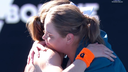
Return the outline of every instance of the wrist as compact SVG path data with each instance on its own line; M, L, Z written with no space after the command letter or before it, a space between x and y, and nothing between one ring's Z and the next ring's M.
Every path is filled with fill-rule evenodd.
M76 59L76 61L75 59L76 63L80 64L81 67L87 67L86 63L82 60L80 59Z
M79 59L83 61L84 63L85 61L86 66L89 67L95 56L94 55L89 49L85 48L84 47L78 55L77 55L76 59Z

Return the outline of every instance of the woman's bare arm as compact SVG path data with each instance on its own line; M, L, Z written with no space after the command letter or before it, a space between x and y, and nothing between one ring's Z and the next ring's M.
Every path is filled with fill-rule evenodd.
M37 57L37 58L33 58L36 59L35 62L37 60L38 63L34 65L38 65L42 71L51 72L51 71L54 72L52 71L59 72L85 72L83 71L87 68L86 63L85 63L81 60L76 60L70 65L65 69L63 71L61 67L61 63L60 60L61 62L61 58L60 55L56 52L52 51L54 52L50 52L50 50L48 54L48 52L39 52L40 54L41 59L40 57L39 59L36 54L35 57ZM94 53L95 57L106 57L111 60L112 60L112 57L116 58L115 57L112 53L112 51L108 49L108 48L103 45L98 45L100 44L95 45L97 44L91 44L93 45L89 45L88 48ZM42 66L46 64L45 68ZM92 48L95 47L95 49ZM48 58L49 59L46 58L47 56ZM107 54L105 53L108 52ZM58 61L59 63L57 63Z

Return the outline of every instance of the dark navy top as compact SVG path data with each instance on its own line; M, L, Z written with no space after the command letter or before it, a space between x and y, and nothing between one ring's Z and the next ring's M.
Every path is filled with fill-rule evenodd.
M95 58L88 68L84 71L87 72L126 72L126 70L124 66L121 61L115 53L113 54L117 56L117 58L114 58L114 62L113 62L108 59L104 57ZM101 29L100 35L101 33L101 36L104 40L105 41L105 45L110 49L112 50L111 46L108 42L107 34L103 31ZM75 57L77 56L82 49L88 45L89 44L85 44L85 42L83 45L83 41L81 41L77 50Z

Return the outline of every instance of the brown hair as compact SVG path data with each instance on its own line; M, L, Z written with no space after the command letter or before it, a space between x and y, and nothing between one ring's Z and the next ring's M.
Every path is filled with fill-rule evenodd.
M66 4L70 4L70 1L68 0L53 0L48 2L47 2L41 6L40 10L39 11L39 15L42 23L45 23L43 22L49 10L53 7L59 5Z
M26 26L30 34L32 39L35 41L35 40L42 41L43 40L42 37L44 33L43 34L44 26L43 28L44 20L45 18L47 13L50 9L51 8L58 5L64 4L68 4L71 2L68 0L52 0L54 1L50 1L45 3L41 6L39 13L39 16L33 16L29 18L27 24L26 22Z
M38 16L34 16L29 18L27 24L26 22L26 26L31 36L34 41L36 40L41 41L43 41L42 37L44 33L43 32L44 28L42 23L41 22L39 17Z
M98 42L103 44L104 42L102 38L101 39L100 34L99 21L97 21L93 16L92 18L87 16L88 15L83 15L82 13L76 6L68 4L62 4L64 5L60 5L52 8L51 9L47 15L51 15L52 16L51 19L56 29L61 36L64 37L69 33L73 33L72 34L79 37L79 41L84 38L85 38L87 42L93 43Z

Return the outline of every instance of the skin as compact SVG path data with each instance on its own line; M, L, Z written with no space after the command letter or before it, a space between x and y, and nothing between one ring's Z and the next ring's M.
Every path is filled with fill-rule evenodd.
M52 21L51 20L51 16L49 15L47 15L45 20L44 29L44 33L45 31L43 38L45 41L48 47L52 48L59 52L66 54L67 54L71 61L72 63L75 56L75 54L78 44L74 44L76 45L72 44L77 41L75 40L79 40L77 39L79 38L70 33L68 34L67 35L65 38L62 38L56 30L54 26Z

